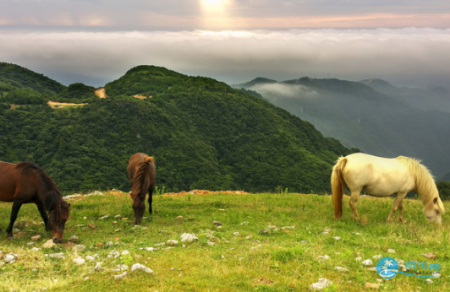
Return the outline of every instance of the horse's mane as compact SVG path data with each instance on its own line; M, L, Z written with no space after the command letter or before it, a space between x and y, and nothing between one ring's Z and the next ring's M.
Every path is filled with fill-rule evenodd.
M422 165L419 160L403 156L396 157L396 159L407 167L410 173L414 176L415 184L415 190L419 196L422 200L423 204L426 205L433 201L435 197L439 198L439 193L436 186L433 176L426 166Z
M69 207L68 203L63 200L59 190L54 181L42 168L30 162L21 162L16 165L16 169L18 169L22 175L29 176L33 171L39 175L40 180L41 184L38 188L42 200L47 211L53 211L55 214L55 220L59 221L62 219L67 220L69 216Z
M141 195L146 193L149 186L150 182L148 182L149 179L147 175L147 170L149 166L149 164L153 164L154 162L154 158L149 156L145 156L143 161L139 163L139 164L134 174L134 176L132 180L132 192L133 196Z

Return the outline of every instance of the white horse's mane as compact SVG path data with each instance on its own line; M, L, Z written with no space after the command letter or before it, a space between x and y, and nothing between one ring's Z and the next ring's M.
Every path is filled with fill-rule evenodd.
M414 176L415 184L415 190L421 199L424 205L428 205L428 204L433 202L434 198L439 198L439 193L436 186L434 179L431 173L426 166L422 165L419 160L413 158L402 156L395 158L407 167L410 173Z

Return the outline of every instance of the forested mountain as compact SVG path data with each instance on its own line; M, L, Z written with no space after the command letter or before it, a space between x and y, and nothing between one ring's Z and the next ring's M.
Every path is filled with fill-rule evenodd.
M126 176L128 158L135 152L144 152L155 157L157 169L157 185L173 191L201 188L213 190L240 189L248 191L272 191L279 186L293 191L318 192L328 190L331 167L339 155L345 155L351 152L334 139L325 138L310 124L256 96L232 88L225 84L208 78L187 76L159 67L141 66L131 69L122 78L105 85L107 98L97 98L93 93L94 89L82 84L74 84L68 87L57 85L42 76L20 67L8 64L8 74L0 72L3 82L10 86L0 88L0 160L11 162L32 161L46 169L62 190L67 192L114 188L129 190L130 185ZM28 80L26 90L19 98L11 98L12 92L22 87L11 81L18 82L22 73ZM51 108L46 104L47 100L88 104ZM9 80L7 76L14 76L14 80ZM30 76L37 76L34 82Z
M435 95L431 96L430 89L426 90L403 89L397 88L382 80L367 80L360 82L353 82L334 79L315 79L305 78L275 83L271 80L267 82L260 78L255 81L234 86L258 92L268 101L311 123L326 136L337 138L347 147L356 147L365 152L380 156L393 157L400 155L415 157L422 160L432 171L438 179L450 170L450 103L445 103L445 89L432 89ZM425 106L427 102L431 105Z

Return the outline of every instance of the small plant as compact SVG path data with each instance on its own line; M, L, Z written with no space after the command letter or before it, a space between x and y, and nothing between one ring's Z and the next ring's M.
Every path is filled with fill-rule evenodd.
M165 186L164 186L161 188L160 189L157 185L155 188L156 195L161 195L165 194Z

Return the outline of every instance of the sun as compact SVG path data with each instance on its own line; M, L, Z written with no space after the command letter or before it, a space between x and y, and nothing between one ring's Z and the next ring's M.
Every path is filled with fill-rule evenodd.
M206 12L219 12L223 11L225 4L223 0L201 0L201 4L203 8Z

